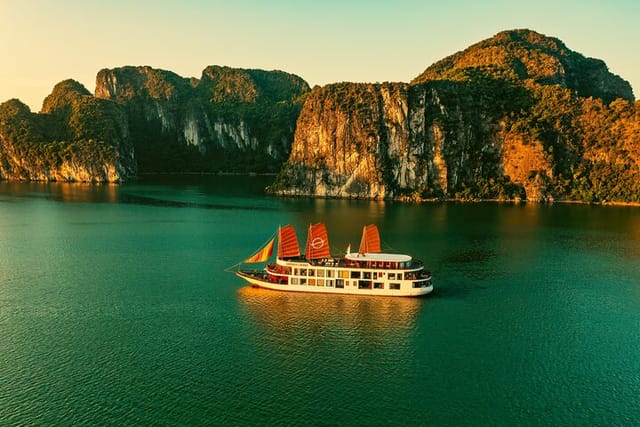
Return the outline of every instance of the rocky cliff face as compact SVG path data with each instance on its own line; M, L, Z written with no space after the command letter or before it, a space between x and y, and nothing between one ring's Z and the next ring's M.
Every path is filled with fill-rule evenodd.
M357 196L386 198L385 175L400 175L406 173L406 164L389 161L407 149L408 133L408 85L400 84L371 85L367 84L338 84L316 89L305 104L304 111L298 121L298 127L288 164L281 176L284 194L302 194L339 197Z
M635 154L640 148L638 113L629 84L608 72L603 62L586 58L569 50L558 40L524 30L499 34L435 64L409 84L337 84L314 89L307 98L299 118L290 157L271 189L278 194L373 198L473 198L542 200L573 199L592 201L609 200L640 200L640 165ZM603 173L609 176L605 183L597 176Z
M309 90L307 83L299 77L279 71L246 70L215 66L209 66L204 70L200 79L185 79L171 72L147 67L126 67L99 71L96 83L95 97L116 101L127 111L134 143L141 171L249 171L254 172L277 171L288 155L301 102L299 98Z
M448 197L468 183L496 175L501 165L502 142L497 134L501 126L486 119L483 113L466 104L472 102L470 97L465 104L465 88L454 84L431 84L416 86L398 83L372 84L354 84L344 83L316 89L309 96L299 119L290 157L272 189L282 194L369 198L392 198L401 196Z
M70 80L59 83L45 101L41 114L33 114L27 106L16 100L11 100L0 105L0 179L17 180L103 182L118 182L136 174L136 165L129 137L127 120L122 110L115 104L109 101L95 99L80 83Z

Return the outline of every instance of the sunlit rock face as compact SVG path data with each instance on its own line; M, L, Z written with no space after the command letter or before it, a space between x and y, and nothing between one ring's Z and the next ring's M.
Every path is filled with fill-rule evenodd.
M290 195L313 195L342 197L387 198L411 195L416 192L436 196L449 196L449 190L484 173L487 168L497 168L501 145L497 137L489 133L496 125L478 119L457 106L443 103L441 96L450 97L455 87L440 90L437 86L427 85L413 86L401 83L369 84L356 84L344 83L316 89L309 95L299 118L294 142L289 160L273 187L274 191ZM483 156L476 156L476 150L482 151Z

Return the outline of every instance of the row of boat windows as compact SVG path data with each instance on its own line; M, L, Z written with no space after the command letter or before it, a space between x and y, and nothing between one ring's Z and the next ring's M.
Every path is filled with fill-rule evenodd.
M412 280L416 278L416 273L414 272L399 273L389 272L369 272L367 271L363 272L359 271L337 270L335 277L343 279L366 279L373 280L386 278L389 280ZM329 278L334 277L334 270L314 269L303 269L293 268L293 276L322 277L327 277Z
M290 278L290 285L322 286L328 287L343 288L351 286L360 289L377 289L384 290L386 285L382 282L378 282L366 280L353 280L353 281L341 279L327 279L299 278L294 277ZM401 290L401 284L396 282L392 282L388 284L388 289L393 290ZM413 288L417 288L429 286L430 282L414 282L412 285Z
M350 267L365 268L369 268L376 269L374 268L395 269L399 269L410 268L412 262L387 262L365 261L345 260L345 264Z
M355 280L353 281L341 279L301 278L293 277L289 279L291 285L322 286L328 287L343 288L351 286L361 289L385 289L384 282L376 282L360 280ZM401 285L398 283L389 283L389 289L394 290L399 290Z

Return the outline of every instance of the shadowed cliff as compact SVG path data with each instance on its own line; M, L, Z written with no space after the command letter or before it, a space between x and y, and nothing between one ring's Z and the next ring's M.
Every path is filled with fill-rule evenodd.
M295 125L301 106L301 98L309 89L308 84L297 76L279 71L247 70L216 66L210 66L204 69L200 79L184 79L172 72L145 67L125 67L99 71L96 82L96 97L113 100L124 108L129 119L132 138L141 172L274 172L279 170L289 153Z

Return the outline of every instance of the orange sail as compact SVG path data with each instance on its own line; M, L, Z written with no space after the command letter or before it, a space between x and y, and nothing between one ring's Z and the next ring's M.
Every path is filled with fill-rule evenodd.
M363 229L363 232L359 249L359 253L381 253L381 247L379 234L377 226L375 224L366 225Z
M310 260L330 257L330 250L328 236L326 228L323 223L317 223L309 227L308 235L305 254L306 259Z
M255 263L266 262L272 254L273 250L274 242L275 238L273 238L262 248L253 255L245 260L244 259L244 263Z
M281 259L285 258L300 257L300 251L297 236L294 227L290 225L287 225L278 229L278 251L277 256Z

